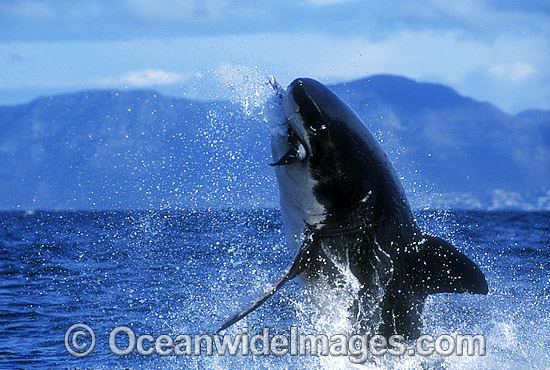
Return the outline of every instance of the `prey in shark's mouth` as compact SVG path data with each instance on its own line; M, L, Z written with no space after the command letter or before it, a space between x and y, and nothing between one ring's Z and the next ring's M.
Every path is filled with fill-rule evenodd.
M355 328L362 333L398 334L410 339L417 337L422 324L421 315L427 295L444 292L486 294L488 290L487 282L479 267L452 245L441 238L422 232L417 224L396 171L378 142L351 108L328 88L315 80L304 78L294 80L286 91L271 77L270 82L282 103L284 118L281 129L272 135L273 164L279 184L281 208L289 245L295 250L296 256L283 277L255 302L225 323L219 330L227 328L258 307L288 281L299 275L307 282L352 280L357 283L349 314ZM325 289L337 289L339 284L329 284Z

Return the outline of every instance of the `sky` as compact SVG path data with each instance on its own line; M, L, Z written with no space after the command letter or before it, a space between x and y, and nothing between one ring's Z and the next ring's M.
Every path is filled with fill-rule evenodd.
M196 99L226 98L231 92L220 87L231 73L250 74L251 79L274 74L283 85L298 77L312 77L327 83L347 81L383 73L401 75L420 81L445 84L477 100L490 102L510 114L533 108L550 109L550 0L531 1L527 0L426 0L422 1L322 0L237 1L225 0L86 0L0 0L0 105L24 103L38 96L94 89L144 88Z

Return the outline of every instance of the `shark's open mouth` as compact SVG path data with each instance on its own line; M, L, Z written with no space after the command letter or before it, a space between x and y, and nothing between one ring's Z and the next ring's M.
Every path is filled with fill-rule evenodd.
M289 149L279 160L269 165L273 166L290 165L298 162L304 160L307 156L307 152L306 147L301 140L292 127L288 121L287 123L288 127L287 142L289 146Z
M289 118L283 123L286 129L286 143L285 140L285 135L281 137L281 144L289 149L284 148L281 152L286 152L276 162L269 165L274 166L281 166L294 164L305 159L308 156L307 147L296 132L291 123ZM284 99L286 92L281 85L277 82L273 76L269 76L269 82L278 97L282 100Z

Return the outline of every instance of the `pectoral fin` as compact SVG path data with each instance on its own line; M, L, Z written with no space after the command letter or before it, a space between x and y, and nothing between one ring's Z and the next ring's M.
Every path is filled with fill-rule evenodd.
M292 263L290 265L281 279L265 291L265 293L260 298L253 302L250 306L240 313L234 316L230 319L218 329L217 333L231 326L246 316L251 312L257 308L280 289L285 283L297 276L306 268L315 254L312 239L307 239L306 241Z
M444 293L462 293L466 292L476 294L487 294L488 290L488 285L485 277L483 273L475 263L449 243L438 237L426 235L427 241L419 253L414 259L409 270L410 275L419 290L425 294Z

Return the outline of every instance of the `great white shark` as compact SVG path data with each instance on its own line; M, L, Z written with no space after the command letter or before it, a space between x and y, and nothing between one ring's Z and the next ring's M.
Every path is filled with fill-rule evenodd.
M296 251L296 256L283 277L247 308L227 321L218 331L229 327L255 309L276 292L288 281L300 275L305 282L323 281L328 283L314 285L320 289L337 289L345 279L354 279L356 288L349 313L356 329L364 333L381 334L387 336L398 334L412 340L420 334L422 309L428 295L438 293L462 293L487 294L488 286L484 275L478 266L451 244L436 236L423 232L418 226L396 171L381 146L362 121L345 102L320 82L305 77L294 80L286 91L270 76L270 82L282 102L284 121L278 131L272 134L272 149L280 192L280 203L288 242Z

